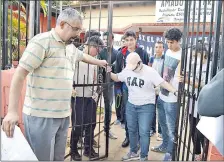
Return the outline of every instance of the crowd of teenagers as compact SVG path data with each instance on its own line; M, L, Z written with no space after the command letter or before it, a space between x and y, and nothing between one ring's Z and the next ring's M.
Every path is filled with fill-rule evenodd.
M30 40L28 45L20 60L12 81L9 100L8 112L3 121L2 127L8 137L13 137L14 129L19 119L18 104L24 81L26 78L26 92L23 110L23 120L25 128L25 135L27 140L39 161L64 161L65 152L67 137L71 115L72 128L70 142L70 151L72 159L76 161L80 161L81 157L79 149L82 145L84 150L83 155L90 158L95 158L100 156L94 149L100 147L99 142L94 139L94 133L96 126L97 109L100 97L102 96L104 100L104 134L109 130L109 138L117 140L116 132L110 131L113 101L115 97L116 115L117 119L113 124L121 126L126 131L122 147L126 147L130 146L130 150L127 154L123 156L122 160L139 160L144 161L148 160L148 154L150 146L150 137L157 134L157 140L162 142L159 146L151 147L152 151L164 153L164 161L169 161L172 159L173 147L175 143L175 135L176 119L179 106L177 100L179 83L184 81L180 73L182 51L180 43L182 36L182 32L177 28L171 28L164 32L164 35L168 48L165 52L164 42L158 40L155 45L155 54L149 56L145 50L138 46L136 33L133 31L126 31L122 38L123 46L117 50L113 47L114 36L110 37L108 32L104 32L102 40L99 32L92 30L86 32L83 45L77 47L71 42L78 36L82 30L83 21L80 15L75 9L67 8L60 13L57 19L56 26L51 31L39 34L35 36ZM195 92L197 92L198 82L199 78L204 84L207 64L207 49L200 44L192 48L192 67L197 60L196 72L193 71L193 68L187 67L187 73L191 76L185 83L189 82L191 86L195 86ZM193 139L197 123L197 106L192 110L192 98L188 104L190 118L194 118L190 123L192 128L191 135ZM201 148L204 138L202 134L198 134L197 139L199 140L192 140L195 148L195 160L201 160ZM200 78L200 59L202 59L202 77ZM89 86L98 82L102 83L102 86ZM196 83L193 83L193 73L196 73ZM111 54L108 54L108 44L110 44ZM109 55L111 62L109 67L107 61ZM107 76L112 80L107 84ZM82 84L87 86L76 86Z

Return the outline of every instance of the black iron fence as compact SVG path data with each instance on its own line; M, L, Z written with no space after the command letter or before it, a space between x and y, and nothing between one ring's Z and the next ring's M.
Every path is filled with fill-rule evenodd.
M176 126L176 143L174 147L173 160L182 161L192 161L196 160L197 156L201 154L202 156L202 160L207 160L209 141L197 130L196 126L200 119L200 117L197 111L197 99L200 91L219 70L223 68L223 57L224 53L223 48L224 44L223 43L223 25L221 25L221 17L223 17L222 11L223 1L219 0L220 1L185 1L184 22L183 41L182 46L183 52L182 50L181 72L184 77L184 83L180 83L179 90L180 94L178 98L178 102L180 105ZM205 34L205 29L209 25L209 41L207 42L204 41ZM212 5L211 14L209 17L210 18L206 17L207 5ZM193 37L193 34L190 37L189 33L197 33L196 34L196 44L193 44L193 41L189 42L190 38ZM206 22L206 20L210 19L210 23ZM202 36L199 36L199 33L202 33Z

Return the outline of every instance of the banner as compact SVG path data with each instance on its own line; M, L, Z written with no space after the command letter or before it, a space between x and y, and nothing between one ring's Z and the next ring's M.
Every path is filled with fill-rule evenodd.
M165 0L161 0L163 1L156 1L156 22L167 23L180 23L184 22L184 16L185 0L169 0L171 1ZM198 22L198 15L200 12L200 22L203 22L204 16L204 9L205 3L207 3L206 10L206 22L211 22L212 3L212 1L210 0L206 1L201 1L201 8L199 12L199 1L196 1L195 6L195 10L194 9L194 1L191 1L190 20L191 22L193 18L193 11L195 11L195 19L195 20L193 21Z
M151 56L155 54L155 50L154 48L157 41L160 40L164 42L165 52L168 49L165 38L163 36L159 35L143 35L139 34L139 37L137 42L140 47L141 47L145 50L146 50L150 57ZM190 36L189 35L189 40L188 40L189 42L188 43L190 47L191 41L193 41L193 45L197 44L196 43L196 38L198 37L194 36L192 37ZM208 44L209 40L209 35L205 35L204 38L204 43L207 44ZM202 36L200 35L199 34L198 41L201 41L202 40ZM181 44L182 42L182 38L180 42Z

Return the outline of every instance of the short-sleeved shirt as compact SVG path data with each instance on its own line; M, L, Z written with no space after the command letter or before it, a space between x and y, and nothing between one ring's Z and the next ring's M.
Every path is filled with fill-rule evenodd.
M143 67L141 71L140 72L136 72L129 70L125 69L120 73L117 74L120 81L125 82L128 88L128 93L129 93L128 97L128 101L133 104L136 105L142 105L151 104L155 104L155 90L154 86L158 86L160 84L165 80L163 79L162 79L158 72L152 68L146 65L143 65Z
M96 83L96 71L97 69L95 65L87 64L89 63L80 62L76 64L76 68L74 78L74 82L77 84L92 84ZM92 97L94 93L94 90L96 90L96 86L86 86L84 87L77 87L75 88L76 92L76 96L79 97Z
M33 116L51 118L62 118L66 117L70 115L70 103L75 63L78 60L83 60L83 53L77 49L74 45L70 45L66 46L65 44L56 33L54 29L49 32L42 33L37 35L31 39L20 60L19 66L25 69L29 72L27 79L26 93L25 98L23 109L23 113Z
M180 63L181 59L182 49L176 52L172 52L169 48L166 52L165 56L164 65L163 76L164 80L171 84L175 89L178 89L179 83L179 78L178 80L179 72ZM177 96L176 96L172 93L171 93L167 90L163 88L161 88L159 95L159 96L164 102L173 103L177 102Z

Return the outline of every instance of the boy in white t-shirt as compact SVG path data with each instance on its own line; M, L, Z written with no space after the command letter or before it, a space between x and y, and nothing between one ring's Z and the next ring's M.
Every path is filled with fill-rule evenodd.
M175 135L176 119L178 107L177 96L169 92L165 89L163 88L162 87L157 101L158 117L162 132L162 136L163 140L162 144L156 147L152 147L152 151L158 152L162 152L166 153L164 159L164 161L170 161L172 158L172 154L174 145ZM168 82L174 87L178 89L180 79L179 74L180 74L180 70L181 58L182 50L180 46L180 41L182 36L182 32L177 28L172 28L166 31L165 30L164 36L166 40L168 46L168 50L166 51L164 63L163 78Z
M94 141L94 132L96 125L96 112L97 106L95 97L97 96L96 91L97 87L89 86L86 84L92 84L96 83L97 69L95 65L91 65L87 63L83 62L79 62L74 65L75 67L75 71L73 81L74 79L74 85L76 96L72 96L71 102L72 106L72 116L71 114L72 126L73 128L71 132L70 148L71 156L74 161L81 161L81 156L78 151L78 142L83 133L82 131L85 131L84 140L84 150L83 155L90 158L95 158L100 155L94 151L93 147ZM103 43L99 36L93 36L89 38L84 46L83 52L87 53L94 58L102 49ZM84 84L87 86L81 87L75 87L75 84Z
M121 159L125 161L141 159L142 162L148 160L148 156L150 137L150 130L152 122L154 117L155 111L155 90L154 86L160 86L167 89L170 93L174 93L176 95L177 91L172 86L162 79L158 72L152 68L148 66L143 64L140 57L137 53L133 52L127 56L126 61L126 68L121 72L117 74L111 73L111 77L114 81L119 82L125 82L127 86L128 90L128 101L126 107L126 117L129 135L130 145L130 152ZM140 146L141 150L140 157L137 153L138 149L138 130L140 137Z

